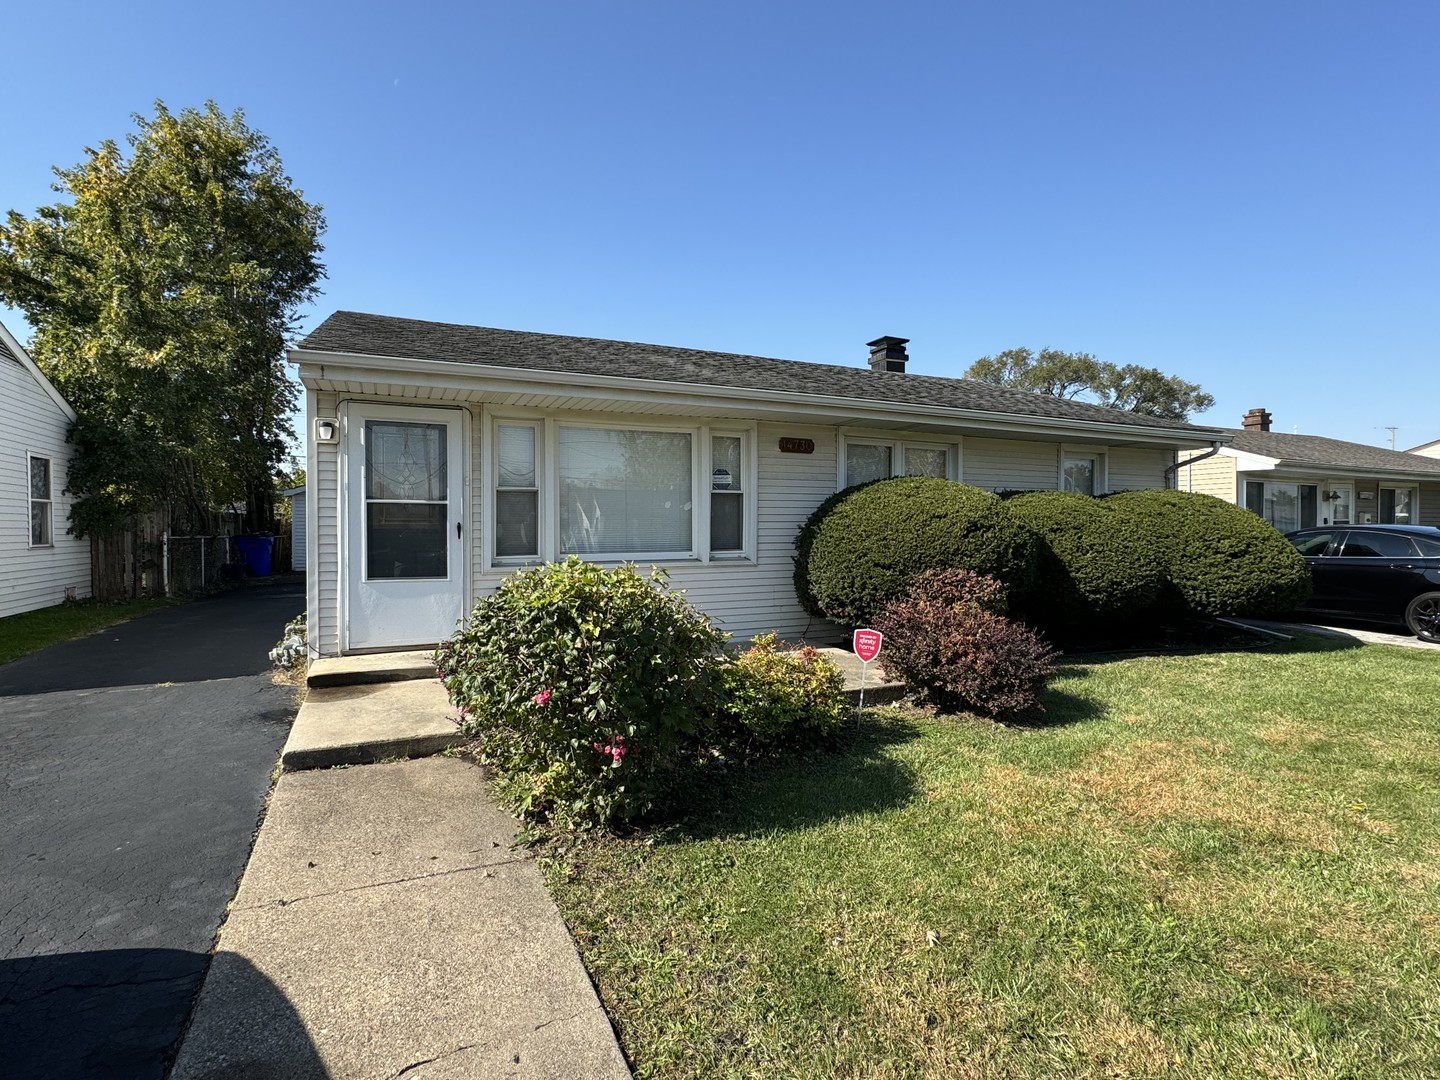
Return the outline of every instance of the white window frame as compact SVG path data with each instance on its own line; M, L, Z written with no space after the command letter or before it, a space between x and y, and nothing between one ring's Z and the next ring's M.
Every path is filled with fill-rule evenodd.
M837 491L852 485L847 475L848 448L850 444L887 446L890 450L891 478L906 476L904 457L906 448L945 450L947 454L946 480L960 481L963 470L963 441L938 438L910 437L889 433L858 431L842 431L838 434L837 459Z
M541 420L496 417L490 425L485 449L486 455L484 520L487 524L484 537L487 557L495 566L518 567L534 565L543 561L547 531L546 501L545 497L548 453L545 426ZM502 427L528 427L534 432L536 497L536 551L534 555L516 556L499 556L494 554L498 511L498 493L503 490L529 490L525 489L502 489L499 484L498 429Z
M1061 444L1058 462L1057 491L1065 492L1065 467L1068 460L1087 458L1093 462L1094 476L1094 497L1106 494L1109 490L1108 463L1108 447L1103 447L1073 444Z
M756 563L757 559L757 505L758 471L755 423L729 422L714 424L667 423L648 417L612 418L580 413L541 416L532 412L485 410L482 452L485 456L482 497L485 510L482 523L483 563L485 570L506 570L560 559L559 514L559 433L562 428L585 428L635 432L682 433L691 436L691 548L683 551L601 553L582 555L586 560L604 565L630 562L665 564L715 564ZM539 554L533 557L500 557L495 554L495 512L499 465L496 450L499 426L527 426L536 429ZM710 552L710 501L713 466L711 437L719 435L740 438L743 549L736 551Z
M26 528L28 548L54 548L54 506L55 484L54 458L46 455L38 454L27 451L25 481L27 497L27 511ZM49 497L45 499L36 499L33 495L33 463L36 459L46 462L49 488ZM43 504L46 508L46 527L47 539L39 544L34 541L33 524L34 510L35 504Z

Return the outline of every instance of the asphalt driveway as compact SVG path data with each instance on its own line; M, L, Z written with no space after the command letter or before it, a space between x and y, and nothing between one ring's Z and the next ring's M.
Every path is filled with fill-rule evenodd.
M267 652L304 604L302 583L251 586L162 611L0 666L0 774L4 826L0 836L0 1076L161 1078L208 966L212 940L247 860L273 770L294 713L294 688L271 685Z

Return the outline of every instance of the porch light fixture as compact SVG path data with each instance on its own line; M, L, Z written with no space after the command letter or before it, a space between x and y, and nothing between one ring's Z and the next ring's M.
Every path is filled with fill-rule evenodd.
M332 443L338 440L338 422L331 418L318 418L315 423L315 440L320 443Z
M1342 498L1342 494L1340 492L1331 490L1323 493L1323 498L1327 501L1338 501Z

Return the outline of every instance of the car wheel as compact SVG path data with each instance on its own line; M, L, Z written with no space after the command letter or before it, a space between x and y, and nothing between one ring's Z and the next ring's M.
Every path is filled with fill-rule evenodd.
M1417 638L1429 642L1440 643L1440 592L1428 592L1415 597L1406 608L1405 619L1408 628Z

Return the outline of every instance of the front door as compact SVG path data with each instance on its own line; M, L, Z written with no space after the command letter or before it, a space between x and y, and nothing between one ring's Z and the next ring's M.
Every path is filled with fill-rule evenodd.
M1321 488L1321 518L1320 525L1345 525L1352 524L1353 489L1351 485L1331 482Z
M344 649L351 650L431 645L451 635L463 614L465 596L462 432L464 413L456 409L362 405L351 405L346 424L345 462L347 596Z

